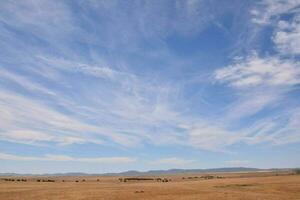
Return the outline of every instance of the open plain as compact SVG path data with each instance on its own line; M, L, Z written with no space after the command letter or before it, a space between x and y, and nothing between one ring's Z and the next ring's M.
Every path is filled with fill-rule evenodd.
M197 200L229 199L232 200L300 200L300 176L291 173L259 172L251 173L234 173L212 174L185 174L147 177L143 177L145 180L128 180L124 182L124 177L108 176L66 177L2 177L0 183L0 199L3 200L59 200L97 200L101 199L116 200L152 199L157 200ZM162 182L165 178L169 182ZM146 180L152 178L154 180Z

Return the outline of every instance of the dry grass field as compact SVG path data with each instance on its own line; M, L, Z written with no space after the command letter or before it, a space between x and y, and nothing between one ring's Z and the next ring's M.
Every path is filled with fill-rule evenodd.
M206 180L207 175L199 174L187 174L162 176L158 176L171 181L165 182L157 181L158 175L154 180L132 180L125 182L120 182L118 177L97 177L93 176L87 177L11 177L15 181L4 181L9 177L2 177L0 183L0 200L98 200L105 199L112 200L116 199L125 200L143 199L166 200L212 200L216 199L245 200L300 200L300 176L287 173L267 173L243 173L209 174L214 177ZM42 180L53 180L56 182L42 182ZM20 179L26 179L26 182Z

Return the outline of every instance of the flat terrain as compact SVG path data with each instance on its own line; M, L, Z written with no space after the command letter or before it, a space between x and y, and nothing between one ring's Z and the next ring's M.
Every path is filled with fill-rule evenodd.
M226 174L214 174L208 179L206 174L189 174L158 176L161 178L165 178L171 181L166 182L156 181L157 175L154 180L132 180L125 182L120 182L118 177L100 177L92 176L88 177L2 177L0 183L0 200L7 200L95 200L106 199L111 200L115 199L126 200L142 199L167 200L212 200L216 199L245 200L300 200L300 175L270 173L230 173ZM41 182L44 180L53 180L56 182ZM5 178L12 178L14 181L3 180ZM21 181L22 178L27 181Z

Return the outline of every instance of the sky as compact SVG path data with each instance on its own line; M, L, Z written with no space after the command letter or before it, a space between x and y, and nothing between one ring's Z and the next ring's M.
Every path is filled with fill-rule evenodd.
M175 168L192 169L198 168L243 167L273 168L300 167L300 0L229 0L225 1L211 0L163 0L159 1L141 0L75 0L5 0L0 2L0 172L31 173L81 172L92 173L117 172L131 170L171 169Z

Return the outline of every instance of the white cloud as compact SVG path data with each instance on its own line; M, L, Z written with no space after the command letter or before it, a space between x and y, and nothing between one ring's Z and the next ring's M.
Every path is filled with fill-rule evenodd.
M5 140L5 139L9 140L24 141L32 142L39 141L53 141L54 139L54 137L48 134L42 133L37 131L27 130L13 130L15 131L5 132L1 132L0 134L0 138Z
M211 151L224 151L225 148L233 144L240 142L243 136L242 134L234 133L236 132L226 130L225 128L221 128L216 125L214 126L213 124L207 125L205 124L201 125L198 123L195 125L191 126L187 128L188 134L188 138L189 144L195 147L195 148L199 148Z
M177 112L173 110L168 102L168 95L172 93L169 88L160 86L157 87L138 79L134 76L126 73L118 72L114 72L114 74L120 74L126 78L118 77L112 81L120 83L114 90L105 86L98 95L96 90L90 94L89 99L85 105L80 104L62 93L56 93L55 98L47 100L35 98L30 95L26 96L6 90L0 90L0 107L3 114L0 117L1 130L0 133L0 138L4 140L34 144L52 142L63 145L71 144L93 143L102 144L106 140L110 140L115 143L130 147L136 146L145 141L157 141L161 134L153 133L152 127L168 121L173 126L172 121L176 120ZM33 88L38 88L37 84L22 76L23 79L18 79L17 83L21 85L29 91ZM72 111L72 114L65 114L59 111L54 107L49 105L57 105L67 110ZM78 71L89 76L99 76L85 67L84 71ZM101 125L94 125L87 123L88 119L97 120ZM34 93L40 95L45 92L41 90L33 90ZM72 63L65 66L66 68L77 63ZM108 98L101 99L104 93ZM23 86L20 80L26 80ZM13 73L8 77L16 77ZM167 138L177 137L171 135ZM105 124L102 120L107 121Z
M85 143L90 142L99 144L103 143L102 139L94 135L96 134L102 137L113 139L113 135L104 129L100 127L86 123L59 112L52 108L39 102L14 93L2 90L0 92L0 108L2 112L0 118L1 131L0 134L1 139L12 141L29 143L46 142L54 142L63 145L78 143ZM119 135L120 138L126 138L126 135Z
M258 8L256 8L251 11L253 16L252 21L253 19L253 22L258 24L265 25L271 23L272 23L272 19L275 18L277 19L280 15L289 12L293 12L298 9L299 4L300 6L300 1L298 0L264 0L260 2L259 1Z
M151 39L159 39L159 48L166 54L161 39L173 32L184 34L196 34L220 13L210 13L216 9L211 9L202 1L174 1L175 19L169 20L170 6L161 2L157 4L145 3L137 3L127 7L119 7L115 2L80 2L83 19L72 18L70 9L67 4L39 1L12 1L3 3L0 9L0 20L17 30L21 30L28 35L34 35L38 41L45 42L51 46L48 54L41 48L33 48L24 41L18 41L9 30L4 30L6 40L2 41L12 53L11 61L20 60L23 72L34 73L27 77L4 69L0 71L0 76L19 85L35 95L23 95L0 90L0 139L18 142L35 143L54 142L61 145L91 142L99 144L109 141L128 147L135 147L143 143L149 143L157 145L173 144L212 150L219 150L241 141L246 141L238 133L229 131L227 127L204 120L202 116L190 116L181 97L183 90L175 81L168 83L156 79L153 75L139 77L127 71L122 63L106 64L95 46L105 49L112 54L113 60L119 56L123 59L122 55L111 53L123 48L121 52L142 53L144 57L148 52L135 48L140 40ZM277 87L287 87L299 83L299 63L288 60L282 60L278 57L262 58L258 56L251 56L243 60L216 72L216 79L239 89L252 88L260 86ZM279 94L273 92L259 91L251 92L247 95L238 96L237 106L231 107L236 116L229 118L237 118L254 114L281 98L281 89ZM255 15L268 22L273 15L292 9L296 4L289 0L286 7L273 5L266 16ZM69 47L78 42L90 48L85 57ZM53 88L61 90L53 92L37 82L43 78ZM87 15L91 12L108 17L98 21L98 16L91 18ZM84 81L78 83L74 75L84 75ZM281 31L286 32L286 28L293 24L281 24ZM89 32L72 23L85 24ZM284 47L283 42L280 48L295 51L296 47ZM49 99L45 94L56 94L55 98ZM203 121L197 126L189 121ZM274 35L277 42L285 40ZM155 48L155 55L162 53ZM60 56L49 55L56 52ZM184 128L179 124L188 124ZM162 15L153 16L154 12ZM133 66L136 71L139 66ZM104 81L111 81L107 85Z
M55 68L61 70L67 71L73 73L80 73L101 78L120 80L120 79L124 78L129 75L122 72L120 72L109 67L101 66L97 66L68 60L59 58L50 58L41 56L37 56L37 58L41 60L44 64L48 65L48 67Z
M232 123L236 120L237 120L254 115L266 108L274 107L284 98L283 95L284 90L280 88L269 88L261 87L263 88L247 90L239 91L236 100L226 108L227 112L226 117L226 119Z
M3 80L5 79L13 82L26 89L26 90L33 91L33 92L36 91L46 94L51 95L55 95L55 93L49 89L37 83L33 82L29 79L25 77L11 72L3 68L0 68L0 76L2 79Z
M219 82L224 83L235 89L237 99L227 109L226 119L231 123L234 123L239 120L254 115L267 108L278 108L286 98L286 94L292 90L294 86L300 83L300 67L299 62L289 59L283 59L277 56L262 58L255 55L244 59L237 60L235 64L229 66L218 70L215 73L215 77ZM286 108L280 112L286 114L279 120L274 117L268 116L264 116L263 120L255 119L251 128L244 128L239 130L242 136L241 135L240 141L250 144L264 143L275 144L285 144L299 141L299 134L300 128L290 124L289 121L293 121L294 108ZM287 124L282 123L283 121Z
M45 40L49 40L56 39L64 35L68 35L69 32L73 30L71 13L67 6L61 2L54 2L46 0L25 0L21 2L13 0L8 2L1 2L1 6L0 9L1 13L0 17L1 21L14 26L15 28L25 30L33 34L38 37L43 36Z
M290 60L283 60L277 57L273 57L261 58L255 55L247 58L243 60L239 60L234 64L221 69L218 69L215 73L215 78L220 81L227 83L231 86L241 88L245 87L264 86L285 86L294 85L300 83L300 63Z
M300 53L300 0L288 0L284 1L280 0L265 0L260 3L259 8L252 10L253 16L252 20L257 23L263 25L272 25L273 31L273 35L272 39L275 45L275 47L279 52L280 54L289 56L292 55L296 55ZM284 15L290 16L282 19L283 14Z
M288 21L280 20L277 25L277 27L274 32L273 40L277 48L280 52L281 54L286 55L299 55L300 53L300 14L297 14L292 20Z
M92 163L107 164L123 164L135 162L136 160L135 158L125 157L83 157L77 158L69 156L63 155L56 155L48 154L44 156L40 157L25 156L21 156L4 153L0 153L0 160L4 160L23 161L52 161L61 162L65 161L84 162Z
M55 128L68 131L90 131L92 132L97 130L97 127L88 124L82 123L63 114L54 110L49 107L42 104L37 101L32 100L23 96L7 91L1 90L0 93L0 99L1 103L0 105L1 109L4 113L0 118L3 123L2 128L7 127L15 127L16 125L25 126L29 126L33 125L42 124L47 127L56 129Z
M274 46L278 53L277 55L261 57L256 54L240 59L236 59L234 63L221 69L216 70L214 74L215 79L233 88L235 93L233 94L238 98L227 109L226 119L232 120L229 123L234 123L238 120L256 114L266 108L278 108L286 98L287 93L292 91L294 87L300 83L300 62L292 56L299 54L300 50L299 35L299 11L300 1L296 0L280 1L282 0L265 0L260 3L260 7L252 11L253 17L253 21L261 25L270 25L273 29L273 38ZM272 116L265 116L261 119L255 119L251 126L238 131L243 134L241 141L250 144L266 143L275 145L291 143L299 141L299 135L300 127L290 122L295 120L295 116L297 112L294 108L285 106L285 110L281 110L281 115L272 114ZM284 14L288 14L290 18L280 18Z
M245 142L250 144L265 143L269 143L273 145L280 145L292 143L296 143L300 141L300 126L298 122L300 115L300 109L293 109L286 111L282 111L278 114L268 117L257 122L247 129L243 131L248 135L245 138Z
M87 137L72 136L64 135L58 135L35 130L29 129L30 130L23 129L19 129L21 130L14 130L6 132L0 132L0 139L3 140L13 142L28 144L38 145L39 143L48 142L52 142L56 143L60 145L66 145L77 144L90 143L101 144L105 143L102 140L98 139L90 139Z

